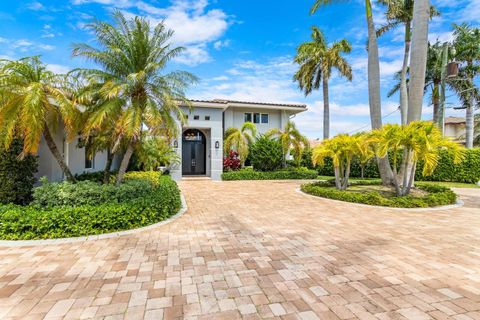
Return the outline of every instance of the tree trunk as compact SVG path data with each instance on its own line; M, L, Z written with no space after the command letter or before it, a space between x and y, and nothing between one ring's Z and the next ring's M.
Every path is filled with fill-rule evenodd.
M433 123L439 126L441 126L441 124L439 122L440 116L439 111L439 104L440 102L438 94L439 90L439 82L435 80L433 86L434 84L432 101L433 103Z
M335 185L337 189L341 190L341 182L340 173L340 169L339 167L335 167L334 169L335 179Z
M363 165L361 165L361 178L364 179L364 174L365 166Z
M109 148L107 151L107 157L105 166L104 171L103 183L107 185L110 181L110 171L114 156L114 153L111 152Z
M377 129L382 127L381 107L380 86L380 74L379 59L377 38L373 18L370 0L366 0L366 11L368 30L368 83L370 115L372 129ZM377 157L377 161L380 175L384 185L391 185L392 183L393 176L388 159L388 157L381 158Z
M43 133L44 138L49 149L52 154L57 161L67 180L71 182L76 182L75 178L72 174L66 163L62 154L60 153L54 140L46 123L45 126Z
M470 94L468 106L467 104L466 109L466 133L465 135L466 139L465 144L466 148L473 148L474 132L474 123L473 98L473 94Z
M401 120L401 124L404 125L407 123L408 101L407 73L409 60L411 40L411 21L407 21L405 25L405 42L403 63L401 72L400 89L400 104Z
M127 149L123 157L117 176L116 184L117 186L121 184L123 180L124 175L126 171L131 157L133 153L134 149L133 141L131 140L128 145Z
M428 27L430 15L430 0L414 0L413 23L413 28L411 52L410 67L409 95L408 104L407 123L421 119L424 91L428 44Z
M330 121L329 110L329 100L328 83L328 79L327 79L324 74L323 79L323 97L324 105L323 126L323 138L328 140L329 136Z

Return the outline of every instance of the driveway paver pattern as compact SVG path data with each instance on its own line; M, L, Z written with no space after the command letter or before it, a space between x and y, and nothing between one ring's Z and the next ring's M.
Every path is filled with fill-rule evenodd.
M149 230L116 238L67 244L18 247L0 247L0 319L265 319L480 319L480 193L478 189L457 189L466 204L461 208L432 211L403 211L354 205L306 196L295 191L300 182L270 181L243 182L182 181L180 185L189 206L188 212L172 223Z

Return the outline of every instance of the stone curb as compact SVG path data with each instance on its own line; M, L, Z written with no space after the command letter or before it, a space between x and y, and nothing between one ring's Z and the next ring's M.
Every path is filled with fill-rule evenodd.
M52 245L56 245L63 244L83 242L114 238L126 235L129 235L152 229L172 222L182 216L188 209L185 197L181 193L181 207L179 211L174 215L165 220L159 222L151 225L134 229L127 230L103 234L79 237L65 238L52 239L30 240L0 240L0 246L10 246L14 247L21 246Z
M326 198L318 196L311 195L304 192L299 188L296 188L295 191L305 196L312 197L312 198L335 202L345 204L349 204L357 206L372 208L388 209L389 210L397 211L418 212L437 211L453 209L461 207L465 204L463 201L457 198L456 204L441 206L425 208L402 208L382 206L369 205L365 204L351 202L333 199Z

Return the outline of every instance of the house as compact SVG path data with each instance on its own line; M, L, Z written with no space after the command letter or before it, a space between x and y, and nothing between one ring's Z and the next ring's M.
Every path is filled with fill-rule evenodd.
M458 117L450 116L445 118L445 124L444 135L447 137L451 138L451 139L460 143L465 144L466 122L465 118L463 117Z
M223 169L223 137L225 130L231 127L239 128L246 122L252 122L256 125L258 133L264 133L273 128L284 128L289 119L297 114L306 110L306 106L299 104L291 104L248 102L228 100L191 100L191 107L181 106L187 116L187 124L182 127L181 134L171 143L181 158L181 163L170 168L172 177L176 180L180 180L185 176L202 176L209 177L214 180L220 180ZM92 160L87 157L85 148L79 147L78 140L67 142L61 129L55 135L56 143L66 162L73 174L80 174L86 172L103 171L107 156L105 152L97 153ZM42 138L39 151L39 169L36 177L46 176L51 181L59 181L64 179L63 173ZM118 156L112 165L112 169L118 169L120 160Z

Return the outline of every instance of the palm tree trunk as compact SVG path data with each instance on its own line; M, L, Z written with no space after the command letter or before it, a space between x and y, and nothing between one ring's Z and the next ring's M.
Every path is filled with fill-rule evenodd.
M109 148L107 151L107 157L105 167L104 169L103 184L108 184L110 180L110 171L114 156L114 153L111 152Z
M121 184L123 180L124 175L128 167L129 162L134 150L134 147L133 140L131 140L128 145L125 153L122 159L117 176L116 183L117 186Z
M414 0L413 23L413 28L411 54L410 65L410 75L407 123L421 119L424 91L428 44L428 27L430 15L430 0Z
M405 39L404 56L402 68L401 72L400 89L400 104L401 120L401 124L404 125L407 123L408 101L408 95L407 76L406 78L407 73L409 60L411 40L411 21L407 21L405 25Z
M368 74L369 102L371 123L372 129L382 128L381 108L380 87L380 74L379 59L377 38L373 18L371 4L370 0L366 0L366 11L368 30ZM380 175L384 185L391 185L393 176L389 163L388 157L381 158L377 157L377 161Z
M60 153L47 125L46 123L45 126L43 133L44 138L49 149L59 165L67 180L71 182L76 182L76 180L67 165L62 154Z
M438 81L434 81L433 96L432 101L433 99L433 123L439 126L441 126L441 124L439 122L440 116L439 111L439 98L438 94L439 90L439 85Z
M324 105L323 126L323 138L328 140L329 136L330 121L329 110L329 97L328 84L328 80L324 75L323 80L323 97Z
M466 140L465 144L466 148L473 148L474 132L474 123L473 98L473 94L471 94L469 98L469 102L466 108L466 135L465 133Z

